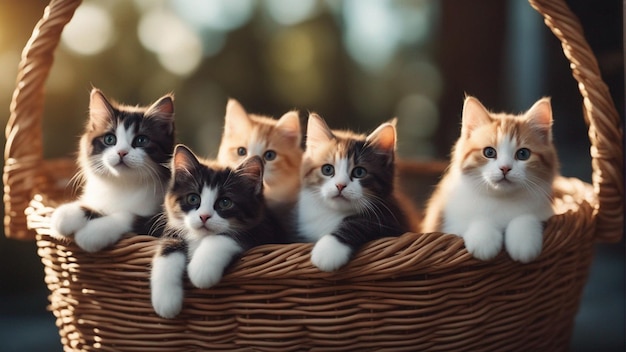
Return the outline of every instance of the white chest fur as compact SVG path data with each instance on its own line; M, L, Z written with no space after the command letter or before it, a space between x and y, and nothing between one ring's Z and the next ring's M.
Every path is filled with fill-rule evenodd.
M142 216L151 216L159 211L164 198L165 186L157 183L153 185L139 184L131 182L106 182L96 177L90 177L86 183L81 202L85 205L93 209L106 214L123 211Z
M321 237L334 231L341 222L348 214L335 210L329 208L323 204L321 199L313 192L307 189L303 189L300 193L300 197L297 206L297 223L299 236L304 240L311 242L315 242Z
M500 230L504 230L511 220L521 215L532 215L542 221L550 217L553 213L550 201L547 197L524 190L499 195L489 194L480 190L472 183L463 179L459 175L449 190L448 201L444 210L444 221L442 230L447 233L460 234L465 232L472 221L481 220L487 221Z

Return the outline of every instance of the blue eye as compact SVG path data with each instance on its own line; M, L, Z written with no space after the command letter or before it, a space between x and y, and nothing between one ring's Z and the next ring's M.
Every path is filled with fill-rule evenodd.
M237 155L240 156L245 156L247 153L247 151L245 147L239 147L237 150Z
M273 150L267 150L264 154L264 159L267 161L271 161L275 159L277 155L277 153Z
M483 155L488 158L496 158L497 154L495 148L491 147L487 147L483 149Z
M516 153L516 159L524 161L529 159L531 155L531 151L529 149L525 148L520 148Z
M201 196L195 193L191 193L193 194L188 194L185 199L187 203L188 204L194 206L199 205L201 201Z
M148 137L144 135L139 135L134 138L133 143L132 143L134 147L143 147L147 145L150 141L149 137Z
M321 170L322 174L326 176L330 176L334 175L334 166L333 166L329 164L324 164L321 168Z
M106 134L103 138L103 141L105 145L110 146L115 145L117 140L116 136L114 134L108 133L110 134Z
M217 210L226 210L231 209L234 205L234 204L231 199L227 198L221 198L217 200L216 204Z
M361 167L356 167L352 170L351 174L353 178L362 178L366 176L367 175L367 171L365 168Z

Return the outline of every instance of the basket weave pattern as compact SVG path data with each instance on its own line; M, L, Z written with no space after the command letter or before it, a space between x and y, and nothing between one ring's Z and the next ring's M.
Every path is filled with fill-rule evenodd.
M49 217L56 205L66 197L66 183L76 169L73 159L43 160L41 124L45 83L62 30L81 2L76 0L52 0L23 52L7 130L4 177L5 191L5 232L10 237L24 239L36 237L39 254L44 265L50 300L65 351L148 351L203 350L376 350L402 351L431 350L510 350L566 350L596 241L617 241L622 237L623 201L621 133L617 113L579 23L562 0L529 1L544 16L546 24L561 41L584 102L583 110L589 126L593 174L593 186L576 179L559 178L556 197L558 214L550 219L544 233L544 249L539 259L522 266L501 253L494 261L482 262L471 258L459 237L443 234L410 234L371 242L343 269L335 273L322 273L310 263L311 244L267 245L251 249L225 276L218 286L203 291L187 284L183 310L175 320L160 319L150 305L149 268L157 240L145 235L127 236L112 249L89 255L71 243L49 237ZM414 165L404 165L405 173L425 171Z

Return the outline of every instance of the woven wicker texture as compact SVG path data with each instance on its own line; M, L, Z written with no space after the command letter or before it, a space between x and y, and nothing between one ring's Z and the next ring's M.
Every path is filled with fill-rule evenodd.
M543 254L531 264L519 265L502 253L494 261L480 262L467 253L460 238L444 234L409 234L368 243L347 267L336 273L322 273L310 264L310 244L270 245L251 249L214 289L200 290L187 285L183 312L174 320L158 318L150 305L149 270L156 240L146 235L128 236L112 249L87 255L72 243L50 238L49 216L58 202L68 196L65 185L76 169L72 159L42 160L41 125L45 83L61 31L81 1L72 0L52 0L25 47L12 104L5 153L5 226L8 237L26 239L36 237L50 292L50 308L55 316L65 351L265 350L269 351L308 350L471 351L494 350L520 351L541 350L566 350L596 241L617 241L622 237L623 201L621 131L613 102L601 78L595 57L584 39L580 25L562 0L530 1L562 43L584 101L584 113L589 126L593 174L593 186L576 179L560 178L557 183L557 214L546 225ZM408 165L402 165L405 173L441 172L441 165Z

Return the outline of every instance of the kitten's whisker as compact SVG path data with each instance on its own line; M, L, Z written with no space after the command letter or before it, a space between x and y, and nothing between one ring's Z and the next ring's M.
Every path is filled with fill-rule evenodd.
M376 195L370 194L366 197L359 198L359 205L362 205L359 210L363 209L362 214L363 216L372 215L376 218L378 224L381 226L383 225L381 216L385 211L392 216L395 222L398 222L398 220L393 212L386 204L382 198ZM375 203L374 200L378 200Z
M161 229L165 229L167 225L167 218L166 214L162 212L162 213L155 215L156 219L152 224L149 230L149 234L152 234L156 232Z

